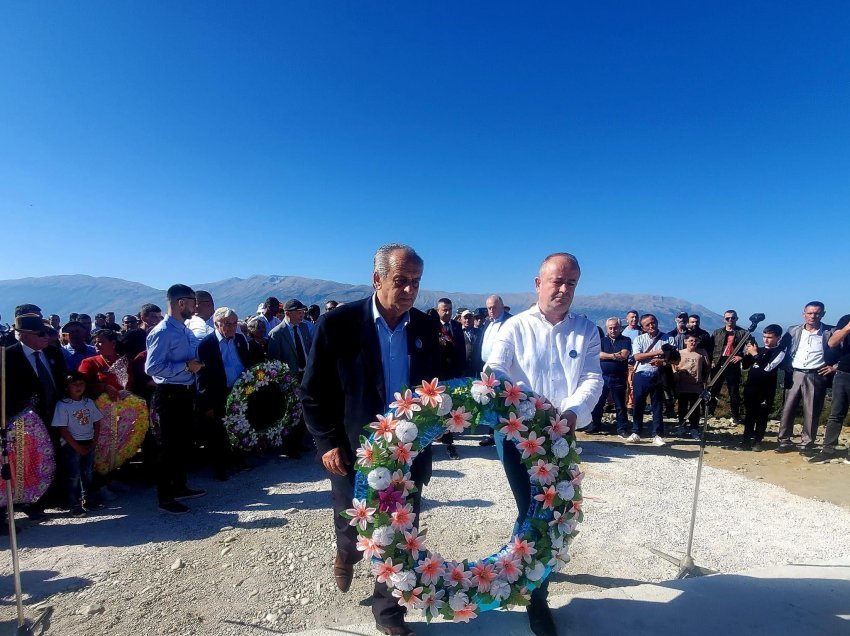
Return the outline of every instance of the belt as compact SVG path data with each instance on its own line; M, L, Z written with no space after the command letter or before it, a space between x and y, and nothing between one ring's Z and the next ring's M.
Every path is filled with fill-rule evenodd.
M194 385L172 384L165 383L157 385L156 389L157 388L163 391L186 392L190 392L194 390Z
M817 373L824 368L826 366L815 369L803 369L793 368L793 371L796 372L807 374Z

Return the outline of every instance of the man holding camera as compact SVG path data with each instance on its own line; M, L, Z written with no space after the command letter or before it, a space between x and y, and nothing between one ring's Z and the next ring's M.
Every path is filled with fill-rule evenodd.
M660 370L666 364L677 361L678 355L674 339L668 335L663 334L659 331L657 318L651 314L646 314L641 317L640 324L644 332L633 340L632 353L636 364L634 376L634 402L632 432L627 441L634 443L642 441L640 435L643 422L643 415L647 399L651 400L652 420L651 434L653 446L664 446L663 415L663 391Z

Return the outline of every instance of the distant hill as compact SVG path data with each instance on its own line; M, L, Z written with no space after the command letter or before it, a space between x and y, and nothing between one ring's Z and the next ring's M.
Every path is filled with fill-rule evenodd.
M120 315L137 312L142 303L153 302L164 307L165 291L139 283L116 278L81 275L64 275L0 281L0 312L4 323L12 322L15 305L26 302L38 304L46 313L58 313L65 322L70 312L96 313L114 311L120 320ZM218 306L230 306L241 316L255 313L258 306L267 296L275 296L282 300L297 298L308 305L315 303L322 306L326 300L351 301L368 295L373 291L370 285L357 285L293 276L256 275L245 279L232 278L214 282L194 284L193 288L209 290ZM652 312L658 316L662 328L672 329L675 315L681 311L699 314L706 330L722 326L722 317L703 306L680 298L642 294L624 294L606 293L593 296L576 296L572 308L575 313L585 314L600 326L610 316L623 316L628 309L635 308L642 312ZM486 295L420 289L417 306L421 308L433 307L441 296L451 298L455 307L477 308L485 305ZM525 309L536 299L535 294L503 292L502 296L506 304L515 312Z

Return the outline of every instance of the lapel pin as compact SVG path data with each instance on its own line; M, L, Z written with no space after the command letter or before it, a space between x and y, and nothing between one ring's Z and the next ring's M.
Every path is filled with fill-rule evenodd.
M422 349L423 345L422 340L418 338L415 341L415 347L418 349Z
M570 358L574 358L573 359L577 358L578 355L576 350L572 349L569 353Z

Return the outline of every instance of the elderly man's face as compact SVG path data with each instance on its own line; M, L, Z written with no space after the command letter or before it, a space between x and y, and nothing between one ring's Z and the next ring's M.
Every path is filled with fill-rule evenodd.
M657 319L652 316L646 316L640 323L643 330L653 338L658 332L658 326Z
M217 329L222 336L227 339L234 337L238 326L238 319L236 315L232 314L231 315L221 318L215 323Z
M442 302L438 304L436 309L441 321L444 322L448 322L451 320L452 310L452 303L446 303Z
M606 326L607 332L609 337L613 338L617 338L620 334L621 330L621 326L619 321L607 321Z
M410 310L413 306L417 297L422 276L423 268L414 260L406 257L404 251L396 250L390 260L390 267L386 276L381 277L376 271L373 276L373 281L379 304L396 315L400 315Z
M806 326L812 328L819 328L824 312L819 306L809 305L804 308L803 316Z
M626 320L629 327L634 329L638 327L638 314L634 312L629 312L626 316Z
M35 351L41 351L47 347L49 343L49 338L46 331L40 331L38 332L19 332L19 339L21 343L29 347Z
M554 314L562 317L569 311L580 276L580 271L570 259L563 257L554 257L544 264L539 275L535 280L535 284L538 298L538 305L544 314Z
M488 317L492 320L498 320L504 312L504 304L500 299L496 298L497 299L488 299L486 302L486 306Z
M291 310L289 311L285 311L285 315L287 319L293 326L297 326L303 321L305 313L304 310Z
M466 314L461 316L461 320L463 328L468 329L473 326L474 318L473 314Z

